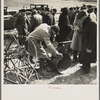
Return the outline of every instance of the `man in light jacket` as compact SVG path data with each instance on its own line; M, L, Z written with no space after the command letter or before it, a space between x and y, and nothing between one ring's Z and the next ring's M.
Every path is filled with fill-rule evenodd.
M51 42L51 41L50 39L59 33L59 29L60 31L59 27L54 25L55 26L50 26L45 23L42 24L35 28L35 30L29 34L26 40L27 40L26 43L27 43L26 48L26 49L30 54L31 56L35 56L35 51L33 43L34 44L35 44L37 51L38 56L40 63L40 69L39 69L42 74L46 74L45 73L47 74L44 69L46 59L47 59L49 58L46 51L45 50L42 44L43 41L49 50L50 50L53 57L58 57L62 58L62 54L57 51Z

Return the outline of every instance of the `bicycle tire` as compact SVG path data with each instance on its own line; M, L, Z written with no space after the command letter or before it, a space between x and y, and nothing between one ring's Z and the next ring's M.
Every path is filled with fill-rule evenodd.
M9 71L8 73L7 71L4 77L4 84L21 84L30 83L30 81L22 75L21 74L14 71Z
M11 45L14 41L14 38L10 43L6 45L5 51L6 53L9 49Z
M18 84L21 84L30 83L29 79L30 81L30 75L31 77L34 71L35 71L36 78L39 79L38 74L34 68L34 67L31 66L27 59L27 58L20 60L22 59L20 59L16 57L15 59L13 58L8 58L7 56L7 59L5 63L6 68L3 70L7 70L8 67L8 70L12 70L17 71L16 74L17 75L18 75L17 78ZM14 83L14 84L17 82L13 82L16 80L11 80L10 84L11 82L11 84ZM17 72L21 72L18 74L17 73ZM21 61L24 60L24 64L23 61ZM8 80L10 80L9 78ZM9 85L9 82L8 83Z
M37 78L38 79L39 79L38 74L35 69L35 68L30 65L30 62L29 63L27 56L24 60L21 53L21 51L22 51L20 46L16 38L16 41L14 37L12 41L10 41L10 42L6 48L5 57L4 59L6 59L4 62L5 66L11 69L9 70L15 69L14 70L16 69L14 68L20 68L21 67L25 68L25 66L29 67L30 66L30 68L33 68L33 72L34 70ZM27 72L21 71L24 72L19 74L15 73L18 75L17 78L18 84L23 84L28 83L29 83L29 80L28 80L26 75L25 78L23 74ZM19 64L21 63L22 64L23 63L22 59L23 60L25 61L25 65L22 66L22 65L17 65L19 61ZM13 82L13 80L10 80L11 81L12 82L7 82L8 84L11 83L12 84L13 83L17 84L16 82ZM8 79L5 80L4 78L4 81L8 81L9 81L9 80L10 79L7 80ZM14 43L15 44L17 48L14 47ZM32 73L32 71L30 74L31 77ZM35 64L36 67L37 63L36 65L37 61ZM4 72L6 69L5 67ZM15 49L12 49L13 48ZM37 57L37 54L36 55ZM28 60L25 60L26 59ZM12 69L11 68L12 66Z

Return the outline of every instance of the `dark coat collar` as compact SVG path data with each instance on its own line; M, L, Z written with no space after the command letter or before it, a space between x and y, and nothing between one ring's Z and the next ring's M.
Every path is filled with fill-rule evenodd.
M83 26L84 28L86 24L91 21L91 19L89 15L83 22Z

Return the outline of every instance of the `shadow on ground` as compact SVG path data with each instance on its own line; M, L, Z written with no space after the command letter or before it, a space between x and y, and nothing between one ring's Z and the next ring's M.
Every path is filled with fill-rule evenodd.
M35 80L30 83L32 84L96 84L97 82L96 77L97 79L97 65L95 64L93 64L91 68L90 73L86 74L82 74L82 71L79 66L81 65L78 63L74 64L72 64L71 67L70 67L65 71L66 72L62 74L58 74L56 71L51 73L52 74L48 77L47 78L45 77L39 80Z
M82 70L80 69L73 74L72 74L68 76L62 76L57 78L57 79L50 83L51 84L92 84L92 83L96 78L96 67L92 67L90 73L88 74L84 74L86 75L82 74ZM94 84L96 84L95 82Z

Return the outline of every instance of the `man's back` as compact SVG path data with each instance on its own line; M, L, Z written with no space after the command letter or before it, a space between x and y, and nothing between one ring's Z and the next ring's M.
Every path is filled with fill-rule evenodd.
M44 41L44 38L46 38L50 39L50 33L49 35L50 31L49 33L50 29L50 25L49 27L48 25L44 23L45 24L42 24L37 27L36 28L33 32L31 32L27 38L30 39L34 40L35 38L35 40Z

